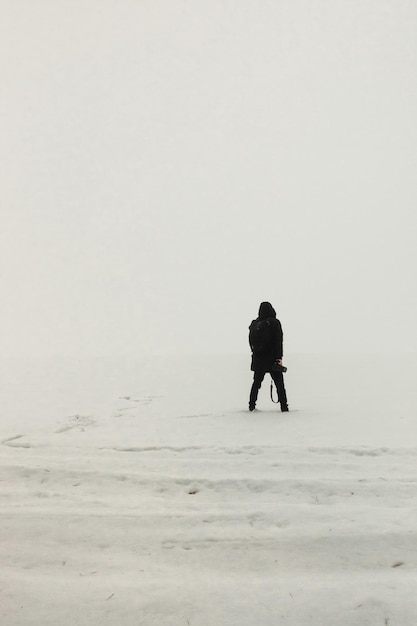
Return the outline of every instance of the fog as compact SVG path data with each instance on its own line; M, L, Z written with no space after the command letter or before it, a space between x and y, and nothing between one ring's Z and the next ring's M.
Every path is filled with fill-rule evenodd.
M206 0L87 0L57 1L1 0L1 187L0 343L3 357L64 354L74 356L164 353L238 353L247 351L247 328L263 299L272 302L284 327L285 352L381 352L389 355L417 350L416 215L417 5L406 0Z

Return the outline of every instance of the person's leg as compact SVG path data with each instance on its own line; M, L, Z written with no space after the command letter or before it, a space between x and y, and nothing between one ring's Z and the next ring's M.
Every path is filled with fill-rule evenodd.
M258 396L258 392L260 388L264 378L266 372L260 371L255 371L254 374L253 382L250 393L249 406L249 410L254 410Z
M286 393L283 376L283 372L271 372L271 376L276 386L278 395L278 399L280 403L281 407L281 411L288 411L288 406Z

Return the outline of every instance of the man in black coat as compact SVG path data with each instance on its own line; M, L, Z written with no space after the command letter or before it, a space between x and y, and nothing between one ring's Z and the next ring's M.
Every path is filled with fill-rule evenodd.
M259 309L258 319L252 321L249 330L249 342L252 353L251 369L254 373L254 377L249 400L249 410L253 411L255 408L259 390L264 379L266 373L269 372L276 386L279 400L281 407L281 411L288 411L288 406L282 371L274 368L274 364L282 365L283 347L283 334L280 321L276 317L276 313L270 302L262 302Z

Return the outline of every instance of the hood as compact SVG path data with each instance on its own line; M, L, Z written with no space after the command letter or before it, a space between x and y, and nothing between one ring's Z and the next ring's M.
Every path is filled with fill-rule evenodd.
M268 302L262 302L259 308L259 318L261 319L265 319L271 317L276 317L276 313L274 309L270 303Z

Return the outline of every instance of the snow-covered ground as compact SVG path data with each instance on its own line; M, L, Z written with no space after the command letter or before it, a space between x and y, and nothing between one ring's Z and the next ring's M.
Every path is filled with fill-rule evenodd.
M286 383L291 412L283 414L269 401L269 381L265 380L255 414L246 410L251 377L248 357L214 357L0 361L0 453L1 543L0 620L1 626L243 626L272 625L413 626L417 625L417 411L416 358L336 357L288 356Z

